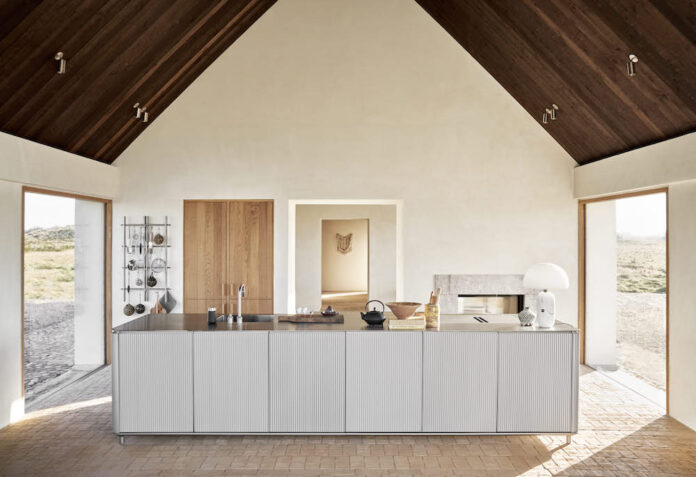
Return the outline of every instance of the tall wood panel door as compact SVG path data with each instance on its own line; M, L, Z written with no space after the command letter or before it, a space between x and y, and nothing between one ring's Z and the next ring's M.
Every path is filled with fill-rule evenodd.
M216 307L218 312L237 314L237 289L243 282L246 286L246 295L243 301L243 313L264 314L273 312L273 200L186 200L184 204L184 312L203 313L210 307Z
M243 282L246 287L246 296L243 301L243 314L247 309L249 313L273 313L273 202L269 200L253 201L249 200L229 201L229 215L228 219L229 229L229 282L231 286L231 300L235 302L232 313L236 313L236 307L237 289Z
M226 308L218 311L225 312L229 311L228 262L228 207L226 201L184 201L183 237L184 245L184 312L203 312L211 306Z

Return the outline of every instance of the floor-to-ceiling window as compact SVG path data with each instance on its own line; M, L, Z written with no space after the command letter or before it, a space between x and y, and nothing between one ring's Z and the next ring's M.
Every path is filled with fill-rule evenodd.
M23 279L24 301L24 384L25 398L28 406L52 392L103 365L106 357L106 255L107 251L106 228L107 203L97 200L90 200L30 190L24 190L24 270Z
M662 406L666 407L667 375L667 251L666 191L648 194L590 202L584 205L585 243L584 265L585 279L585 362Z

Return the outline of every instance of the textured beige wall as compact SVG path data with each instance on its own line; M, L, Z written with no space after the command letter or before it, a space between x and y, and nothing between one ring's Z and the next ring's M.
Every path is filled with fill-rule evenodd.
M368 219L354 219L350 220L322 220L322 266L321 271L322 291L344 292L349 291L368 291L369 223ZM351 251L347 253L340 253L337 248L337 233L344 237L351 233Z
M170 283L180 303L182 296L182 200L188 198L275 198L275 311L287 312L291 297L289 281L288 200L298 199L370 199L403 201L403 300L423 300L432 288L435 273L524 273L534 262L551 261L563 266L573 278L577 276L576 203L572 196L573 160L522 107L413 0L293 0L278 2L190 86L164 113L152 110L153 122L115 163L121 172L121 196L113 216L168 215L173 223ZM562 321L576 322L576 280L572 279L571 289L557 294ZM114 302L114 323L126 321L121 312L122 304L117 298ZM121 276L114 275L114 287L121 287Z
M696 256L694 249L696 242L696 180L686 183L674 184L669 187L669 321L669 361L670 365L669 382L669 402L670 414L692 428L696 430L696 366L694 366L694 355L696 348L696 291L694 285L696 281Z

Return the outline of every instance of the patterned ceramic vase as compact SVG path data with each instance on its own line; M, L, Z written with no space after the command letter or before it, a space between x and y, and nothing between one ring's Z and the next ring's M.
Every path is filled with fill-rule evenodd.
M534 312L530 311L529 307L525 307L522 311L518 313L518 316L522 326L532 326L536 318L536 314Z

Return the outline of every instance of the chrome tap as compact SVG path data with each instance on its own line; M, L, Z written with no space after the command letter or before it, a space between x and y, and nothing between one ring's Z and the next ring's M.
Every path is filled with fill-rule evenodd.
M241 323L243 319L242 316L242 298L244 298L246 289L245 288L245 284L241 284L238 289L238 310L236 318L238 323Z

